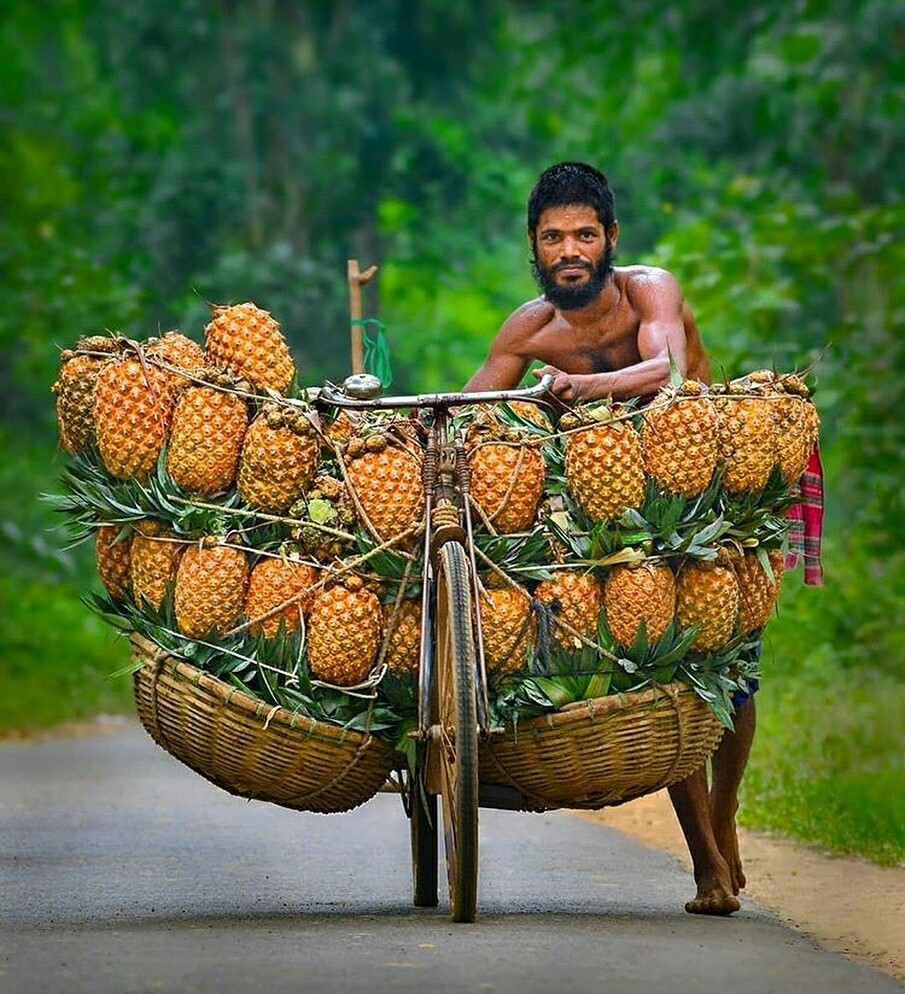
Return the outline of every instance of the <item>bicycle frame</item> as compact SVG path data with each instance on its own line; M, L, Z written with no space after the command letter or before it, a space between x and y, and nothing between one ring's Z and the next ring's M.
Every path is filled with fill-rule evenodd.
M480 593L473 537L473 525L469 498L470 479L463 437L450 434L450 410L455 407L526 400L549 408L548 391L554 378L546 374L537 385L528 388L498 391L438 393L381 397L355 397L329 383L320 389L315 400L316 405L357 410L415 409L432 411L434 415L429 431L422 472L425 495L425 526L423 552L421 654L419 669L419 712L418 729L421 736L427 736L430 722L430 697L433 680L432 608L434 601L434 557L443 543L454 538L462 542L469 560L477 654L478 720L482 733L489 731L489 694L479 606ZM458 503L462 511L462 525L450 523L448 508L455 508L458 523ZM433 521L440 511L440 524Z

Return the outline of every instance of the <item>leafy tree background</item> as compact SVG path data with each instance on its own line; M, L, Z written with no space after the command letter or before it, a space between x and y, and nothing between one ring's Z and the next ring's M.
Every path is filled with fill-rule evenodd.
M577 157L602 167L615 185L621 230L619 261L657 263L676 273L697 315L716 368L732 375L760 366L814 367L828 487L827 587L813 593L791 577L768 641L768 671L787 697L767 697L761 771L752 773L749 799L763 824L782 793L787 828L807 784L903 775L882 732L904 727L903 672L903 372L903 113L905 105L905 8L895 0L760 0L730 9L714 0L630 4L480 0L339 0L331 5L273 0L176 0L161 7L130 0L8 0L0 30L0 150L2 306L0 310L0 520L5 548L0 578L6 620L0 670L19 694L0 710L0 724L43 723L128 702L128 691L104 678L122 654L77 601L93 580L90 552L64 549L36 495L51 488L60 462L51 396L58 351L85 333L112 329L140 339L175 326L200 341L212 302L254 301L275 313L291 342L304 382L340 377L349 369L345 260L379 263L381 274L365 296L367 313L387 321L398 389L456 388L481 361L496 327L513 307L533 293L524 230L524 200L536 174L553 161ZM833 734L864 741L857 756L820 731L813 715L836 707ZM778 731L792 712L804 739L789 743Z

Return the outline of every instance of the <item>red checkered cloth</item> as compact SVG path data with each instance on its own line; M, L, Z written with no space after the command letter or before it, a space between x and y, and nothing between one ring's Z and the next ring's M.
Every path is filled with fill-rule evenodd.
M791 489L798 501L789 508L785 515L791 522L789 533L789 546L785 561L785 569L794 569L802 558L804 562L804 584L818 586L823 585L823 571L821 561L821 545L824 503L823 473L818 446L814 447L806 469L798 483Z

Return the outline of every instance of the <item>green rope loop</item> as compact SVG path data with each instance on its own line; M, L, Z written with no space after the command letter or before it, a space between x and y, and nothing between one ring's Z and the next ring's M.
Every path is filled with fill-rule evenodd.
M360 327L362 331L364 367L365 371L377 377L385 389L392 384L392 369L389 345L387 339L385 323L377 319L369 318L367 319L353 319L351 323L353 327Z

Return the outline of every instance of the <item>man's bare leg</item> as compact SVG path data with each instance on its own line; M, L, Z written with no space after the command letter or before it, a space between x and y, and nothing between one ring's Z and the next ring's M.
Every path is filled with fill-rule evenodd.
M738 793L753 741L756 724L756 710L753 696L740 709L734 717L735 731L725 733L712 759L712 782L709 807L713 834L720 852L728 865L732 890L735 895L745 886L746 881L739 852L736 827L736 814L738 807Z
M705 769L703 768L669 789L671 799L692 857L694 877L697 887L696 897L685 904L685 911L694 914L728 915L738 910L741 905L732 890L732 880L728 863L723 857L715 839L710 816L710 797Z

